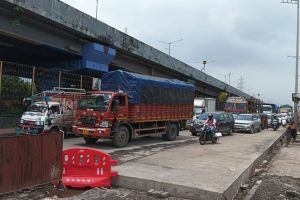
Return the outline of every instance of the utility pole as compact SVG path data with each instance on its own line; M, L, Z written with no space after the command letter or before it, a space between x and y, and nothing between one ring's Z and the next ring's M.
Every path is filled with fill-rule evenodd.
M228 75L229 81L228 93L228 97L230 97L230 86L231 88L230 83L231 85L230 80L231 76L231 72L230 71Z
M295 94L299 93L298 92L298 70L299 52L299 0L282 0L282 3L296 4L297 6L297 24L296 47L296 61L295 78ZM294 103L294 117L296 122L298 123L298 103L296 100Z
M244 79L241 75L241 79L240 77L238 84L238 89L242 91L243 91L244 87Z

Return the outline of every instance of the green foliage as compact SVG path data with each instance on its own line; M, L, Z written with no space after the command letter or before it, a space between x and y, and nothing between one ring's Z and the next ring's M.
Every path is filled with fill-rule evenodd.
M26 79L14 76L3 75L2 80L2 94L0 104L0 116L18 116L22 114L23 110L23 99L31 95L31 83Z
M227 97L228 94L225 92L220 92L218 96L218 100L220 103L224 103L226 101Z

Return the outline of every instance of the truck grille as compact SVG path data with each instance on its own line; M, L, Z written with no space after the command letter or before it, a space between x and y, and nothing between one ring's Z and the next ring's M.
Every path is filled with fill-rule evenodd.
M96 120L96 117L90 116L81 116L81 120L80 120L83 126L84 125L91 125L95 126L97 118Z
M23 121L23 125L32 125L33 124L34 126L35 122L34 121L24 120Z

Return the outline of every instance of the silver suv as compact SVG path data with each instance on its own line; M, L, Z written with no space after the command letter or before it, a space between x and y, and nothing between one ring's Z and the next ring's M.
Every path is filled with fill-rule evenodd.
M252 114L239 114L235 120L234 128L235 132L243 131L250 132L251 134L255 132L256 131L260 132L261 130L261 125L260 127L261 122L259 118L256 115Z

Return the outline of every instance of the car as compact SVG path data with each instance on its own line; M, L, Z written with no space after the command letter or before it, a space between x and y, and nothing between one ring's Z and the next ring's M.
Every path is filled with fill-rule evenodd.
M221 132L222 134L231 135L233 131L234 125L234 118L231 113L221 112L214 112L210 113L204 113L199 116L195 119L191 125L190 131L193 136L197 136L199 131L203 124L208 118L208 116L209 114L213 114L214 119L216 119L217 123L217 132Z
M261 130L261 121L258 117L257 115L253 114L241 114L235 119L234 130L236 132L248 132L252 134L253 133L256 131L260 132Z
M239 114L235 113L232 113L233 118L235 119Z

